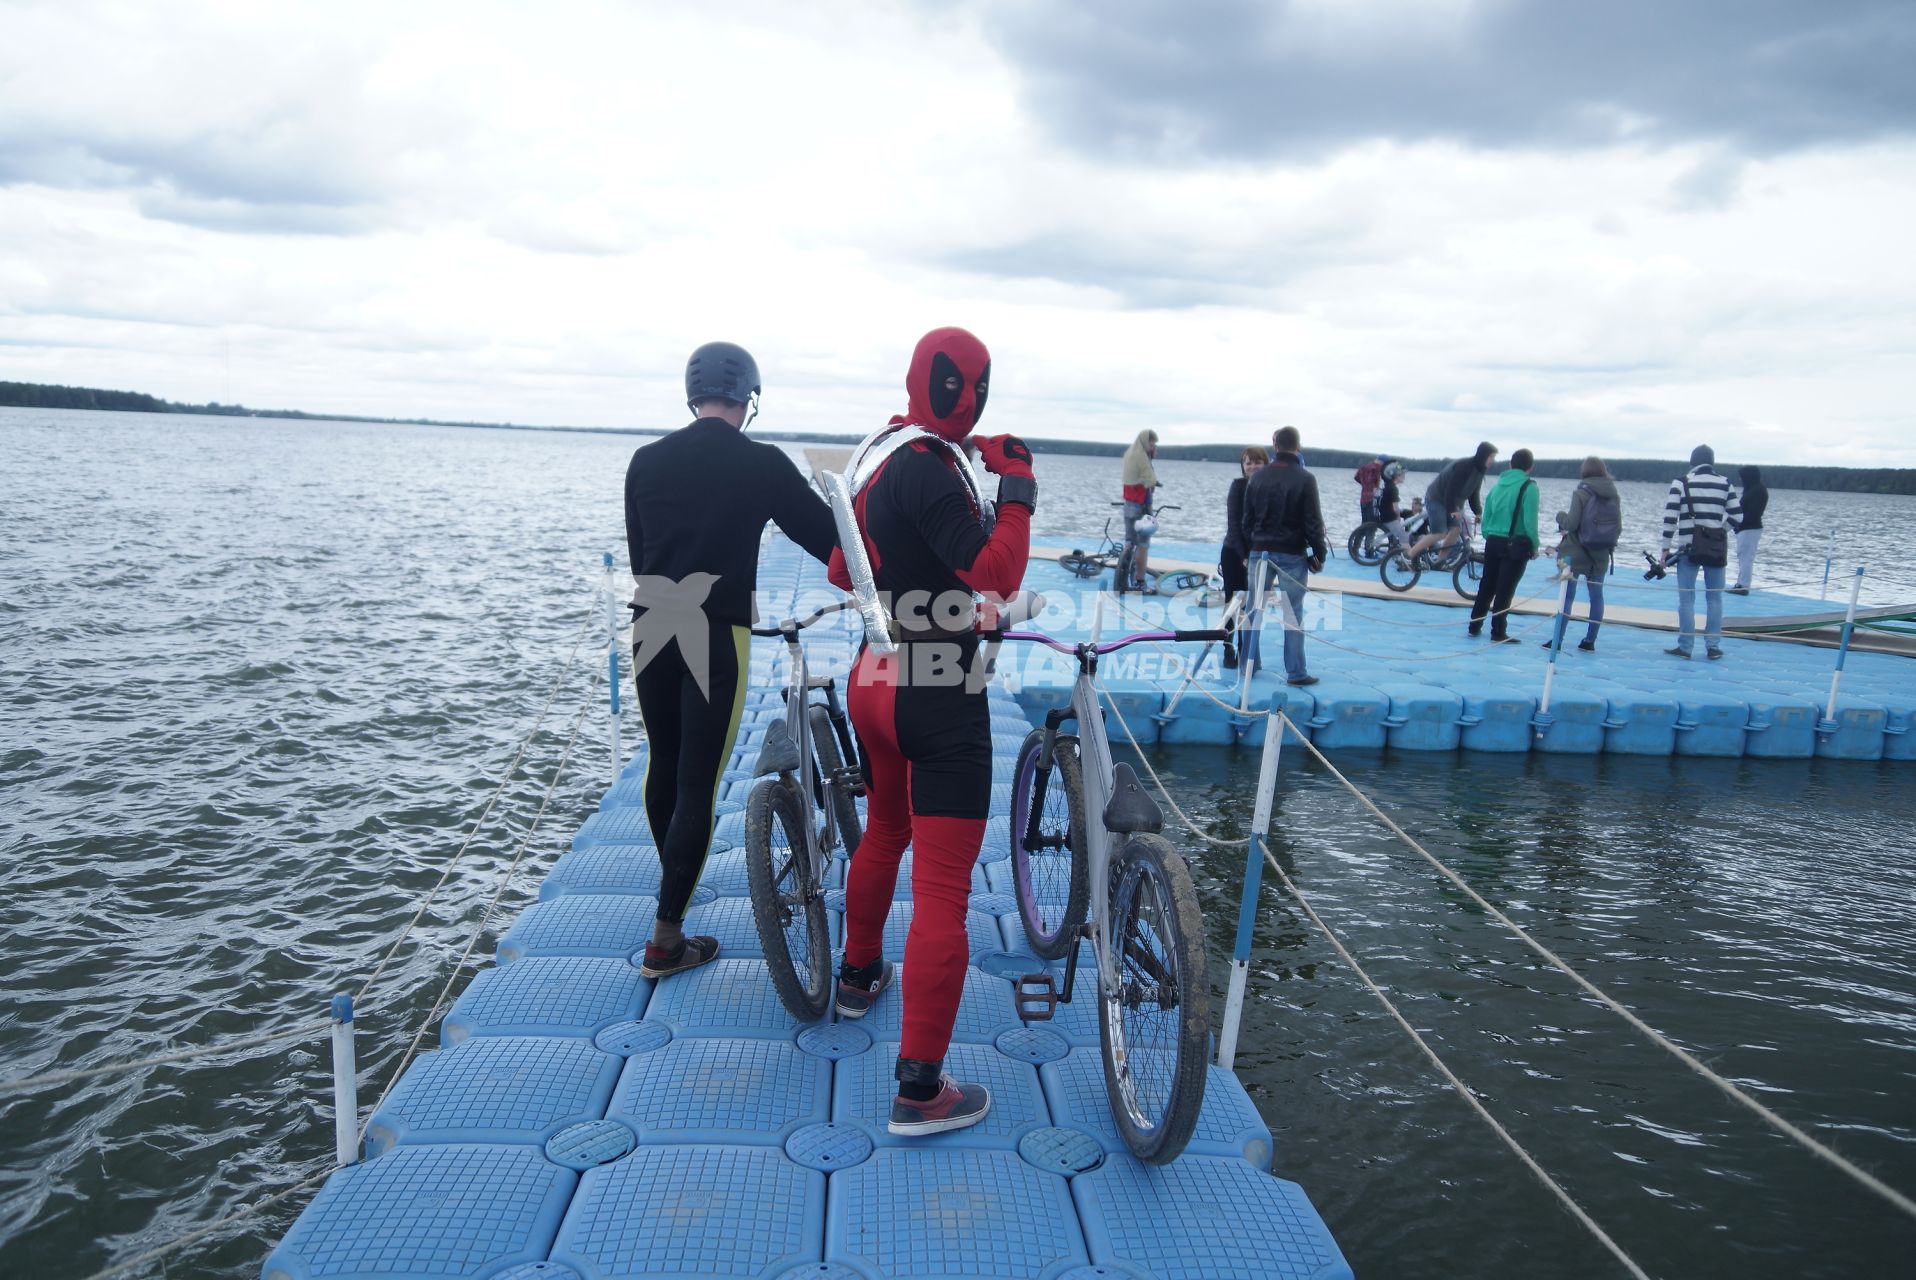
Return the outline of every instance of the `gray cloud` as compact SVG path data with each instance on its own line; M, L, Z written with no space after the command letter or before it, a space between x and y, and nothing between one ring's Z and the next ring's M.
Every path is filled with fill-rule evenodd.
M1766 154L1909 133L1916 123L1916 6L1905 0L1607 0L1518 0L1457 6L1300 4L1295 0L1190 0L1174 7L1145 0L1065 0L1039 5L997 0L988 10L984 30L1022 75L1031 112L1068 143L1088 150L1175 162L1215 158L1311 157L1369 139L1448 140L1479 148L1578 148L1634 141L1655 145L1715 140L1740 153Z

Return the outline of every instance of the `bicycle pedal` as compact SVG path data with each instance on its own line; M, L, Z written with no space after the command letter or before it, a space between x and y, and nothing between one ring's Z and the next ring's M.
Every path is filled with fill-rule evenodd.
M1045 1021L1053 1019L1060 997L1054 975L1048 972L1025 974L1016 980L1015 1000L1018 1017L1024 1022Z

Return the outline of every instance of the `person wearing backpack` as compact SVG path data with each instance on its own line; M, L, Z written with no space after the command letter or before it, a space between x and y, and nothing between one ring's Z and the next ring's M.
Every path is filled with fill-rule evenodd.
M1569 510L1557 513L1557 525L1562 534L1557 555L1567 568L1563 606L1557 622L1554 640L1543 641L1544 646L1561 645L1575 599L1578 577L1586 581L1590 603L1587 630L1577 649L1592 653L1604 613L1604 580L1612 567L1621 532L1621 508L1619 492L1604 462L1595 455L1585 458Z
M1679 639L1666 653L1686 660L1692 656L1695 634L1695 583L1701 570L1706 597L1705 646L1709 660L1721 659L1722 612L1731 525L1742 518L1739 497L1727 478L1713 471L1714 453L1708 445L1701 445L1692 451L1690 471L1671 483L1666 501L1661 542L1663 561L1675 560L1678 572L1678 605Z
M1483 529L1485 536L1483 575L1470 614L1468 634L1478 636L1488 614L1493 643L1517 643L1507 632L1509 614L1514 593L1538 547L1539 490L1530 475L1534 457L1529 449L1518 449L1512 456L1510 465L1484 500Z

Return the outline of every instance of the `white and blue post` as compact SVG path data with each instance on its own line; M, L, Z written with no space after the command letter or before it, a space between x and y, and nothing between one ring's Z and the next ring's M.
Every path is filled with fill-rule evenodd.
M1833 562L1837 528L1832 527L1826 551L1826 562L1819 599L1826 601Z
M353 1002L350 995L342 993L332 997L330 1009L331 1020L331 1041L334 1071L334 1094L337 1165L344 1167L358 1163L358 1112L356 1086L356 1057L353 1031L354 1015Z
M613 554L608 550L603 556L605 583L604 592L608 633L607 661L608 665L609 726L612 784L618 784L623 765L621 734L622 713L620 680L618 607Z
M1262 877L1263 860L1268 846L1267 836L1272 816L1274 794L1283 733L1279 714L1275 705L1266 716L1266 729L1242 890L1237 930L1218 1051L1218 1065L1232 1070L1248 982L1249 960Z
M1576 576L1573 574L1565 580L1553 624L1555 629L1551 642L1542 691L1537 712L1533 718L1535 736L1541 740L1554 720L1549 711L1555 675L1562 644L1569 625L1568 613L1572 594L1575 588Z
M1838 695L1844 667L1852 636L1864 572L1864 566L1857 566L1853 578L1852 589L1842 630L1823 723L1818 727L1826 731L1833 731L1837 728L1836 713Z

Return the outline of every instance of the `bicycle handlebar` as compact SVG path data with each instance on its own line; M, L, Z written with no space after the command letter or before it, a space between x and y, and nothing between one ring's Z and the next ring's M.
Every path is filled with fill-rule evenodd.
M795 636L798 631L805 629L828 616L855 606L856 601L849 597L819 608L802 620L786 619L770 627L750 627L750 634L763 637L776 637L789 634Z
M1102 655L1141 642L1216 642L1232 639L1232 632L1220 629L1196 629L1142 632L1095 644L1086 643L1073 645L1040 632L1007 631L1000 634L1003 639L1038 643L1064 654L1076 656L1087 650Z

